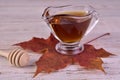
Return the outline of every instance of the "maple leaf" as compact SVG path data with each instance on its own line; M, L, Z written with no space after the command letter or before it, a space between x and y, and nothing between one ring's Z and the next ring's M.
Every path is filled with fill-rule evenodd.
M94 46L89 44L84 44L84 51L81 53L77 55L71 56L63 55L59 53L55 50L55 46L58 42L58 40L56 40L52 34L51 34L49 38L48 39L38 38L35 37L31 40L15 44L16 45L20 46L25 49L29 49L34 51L35 52L39 52L39 53L43 52L44 53L36 63L37 67L36 71L34 75L34 77L39 74L38 73L42 72L46 72L49 73L57 70L62 69L71 64L76 64L77 62L80 66L84 66L87 69L98 69L103 71L104 72L105 72L102 66L103 62L101 58L102 56L102 58L107 57L111 55L114 55L104 50L103 48L99 49L94 48Z

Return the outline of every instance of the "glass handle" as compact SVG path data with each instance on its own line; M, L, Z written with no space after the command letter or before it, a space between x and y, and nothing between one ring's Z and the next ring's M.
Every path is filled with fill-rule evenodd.
M93 17L89 27L85 34L85 36L92 31L93 28L95 27L99 20L98 15L96 11L94 11L92 15Z

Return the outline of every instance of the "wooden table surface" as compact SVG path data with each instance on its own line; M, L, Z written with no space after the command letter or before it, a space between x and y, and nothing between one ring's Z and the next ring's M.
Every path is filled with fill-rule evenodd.
M95 9L99 12L100 16L100 20L99 22L92 32L85 37L83 41L88 41L93 38L105 33L109 32L111 35L99 39L91 43L93 45L97 48L101 48L101 47L110 52L117 55L118 56L113 56L108 58L104 58L103 60L104 62L103 66L106 72L107 72L106 76L103 72L96 70L85 70L80 67L75 65L69 66L62 70L58 72L54 72L49 74L45 74L41 73L35 78L32 78L36 68L34 61L38 59L38 55L29 54L31 59L30 63L28 63L33 65L22 68L17 68L9 64L9 63L4 57L0 57L0 80L119 80L120 78L120 0L0 0L0 50L6 51L14 49L13 48L13 44L24 41L29 40L33 37L41 37L46 38L49 36L50 32L49 28L47 26L42 20L42 23L40 19L43 11L47 6L59 5L76 4L83 5L87 5L89 4L95 7Z

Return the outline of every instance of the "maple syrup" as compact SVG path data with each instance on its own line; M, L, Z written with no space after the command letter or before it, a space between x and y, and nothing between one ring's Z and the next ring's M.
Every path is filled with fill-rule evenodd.
M65 12L58 14L57 14L53 16L49 19L49 24L53 31L54 34L55 32L55 34L59 39L60 40L63 42L68 43L73 43L81 40L81 39L85 33L89 25L91 20L91 15L90 17L88 13L84 11L80 11L76 12L72 11L74 12Z

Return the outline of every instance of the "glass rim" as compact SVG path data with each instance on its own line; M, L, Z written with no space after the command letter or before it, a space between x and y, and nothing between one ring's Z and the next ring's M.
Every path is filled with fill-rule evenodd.
M63 5L63 6L48 6L47 8L45 8L44 13L42 15L43 20L44 18L47 19L52 17L55 16L55 15L50 15L46 17L46 16L44 16L45 12L50 11L50 9L52 9L53 8L54 9L54 8L64 8L64 7L87 7L91 9L86 11L88 11L88 14L84 16L73 16L73 15L68 15L68 16L73 16L73 17L81 17L81 18L87 17L93 14L95 12L96 12L95 9L91 5ZM57 14L56 15L57 15Z

